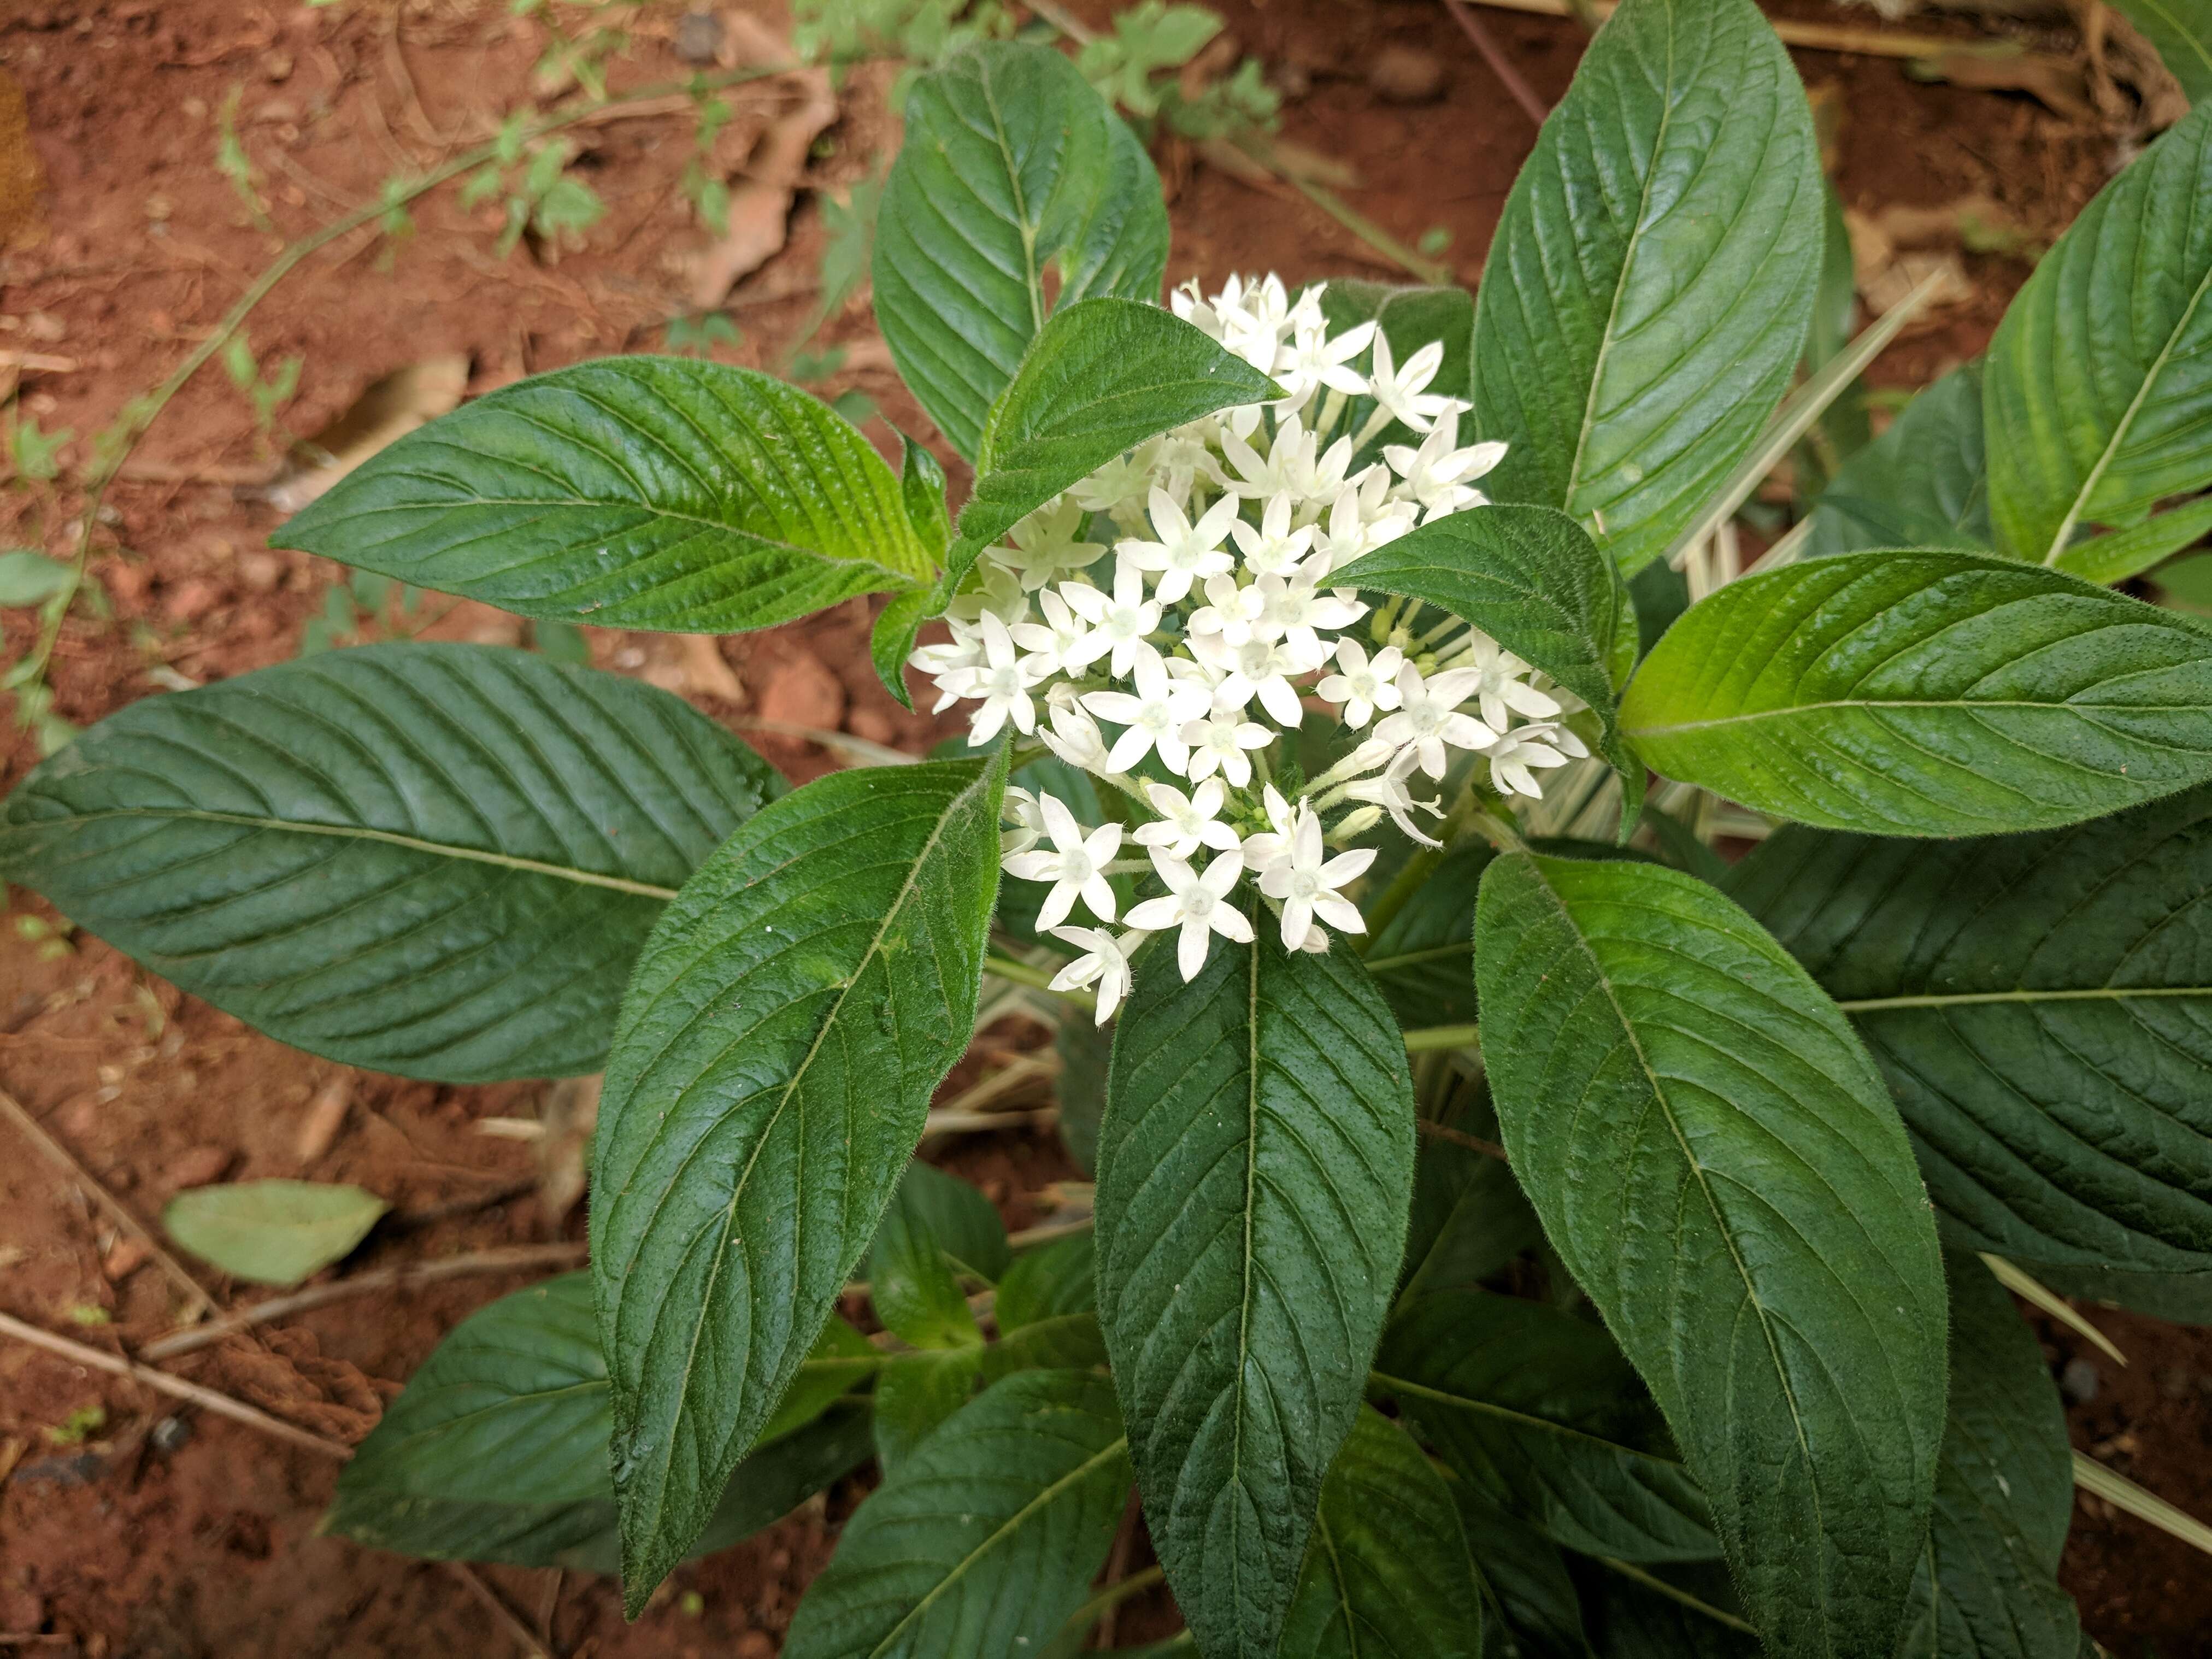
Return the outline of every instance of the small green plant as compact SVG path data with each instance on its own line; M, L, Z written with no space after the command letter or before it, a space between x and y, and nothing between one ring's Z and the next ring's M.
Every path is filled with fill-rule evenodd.
M887 690L968 714L968 736L932 760L842 770L793 789L720 726L651 687L529 653L387 641L129 706L20 783L0 815L0 873L241 1019L340 1062L453 1083L602 1073L588 1272L503 1297L446 1340L343 1473L329 1530L414 1554L619 1570L633 1615L684 1558L750 1533L872 1455L881 1475L790 1625L786 1658L1074 1654L1136 1574L1097 1589L1132 1493L1200 1659L1365 1653L2079 1656L2083 1636L2056 1573L2076 1480L2129 1490L2074 1453L2043 1353L2005 1288L2212 1316L2212 627L2109 585L2184 544L2212 480L2210 105L2134 160L2044 258L1979 367L1931 388L1841 471L1795 551L1838 520L1854 466L1928 461L1918 483L1848 494L1869 538L1741 575L1707 550L1897 324L1808 353L1830 243L1811 115L1786 52L1750 0L1626 0L1597 35L1508 199L1479 291L1238 277L1162 296L1170 223L1142 144L1068 59L1036 44L975 43L917 76L874 219L872 302L906 386L975 479L956 515L939 457L908 444L894 467L838 412L784 379L672 356L586 362L498 390L380 452L283 529L281 544L559 625L738 633L880 595L872 652ZM978 1192L913 1160L943 1079L1014 996L1059 1026L1067 1148L1097 1175L1090 1220L1016 1241ZM1678 564L1699 574L1663 634L1638 579Z
M216 110L217 141L216 162L217 169L230 184L256 227L273 235L277 234L259 190L259 174L247 154L238 132L237 118L244 88L242 83L235 83Z
M708 313L694 315L681 315L670 319L664 329L664 348L670 352L702 358L710 356L716 345L735 346L742 341L741 331L732 319L723 313Z
M36 418L17 411L12 418L9 433L9 451L18 480L29 483L48 483L58 477L60 471L59 451L75 437L74 428L62 428L50 434L43 430Z
M712 234L721 234L728 221L729 193L726 184L713 165L713 149L716 137L735 112L727 100L702 94L697 97L693 151L679 179L678 188L692 204L701 225Z
M55 925L35 915L18 914L12 918L15 933L20 939L36 946L35 953L39 960L54 960L73 954L74 926L65 921Z
M1258 60L1247 57L1231 77L1212 82L1194 96L1186 94L1180 82L1181 71L1223 30L1222 18L1205 6L1145 0L1115 15L1113 33L1084 45L1077 58L1078 68L1100 93L1143 124L1157 121L1186 138L1216 137L1243 128L1272 128L1279 112L1279 100L1265 83Z
M253 411L257 430L265 442L275 434L276 412L295 394L303 361L298 354L288 354L271 368L266 368L252 350L247 333L242 329L232 336L223 352L224 370L235 387L246 395Z
M45 1431L50 1443L58 1447L82 1446L106 1425L107 1415L103 1406L95 1404L74 1408L59 1425L48 1427Z
M579 151L573 141L562 138L527 141L527 112L518 112L504 124L495 143L495 155L469 178L459 192L459 204L467 210L497 197L504 199L505 220L497 247L502 258L510 253L527 231L549 252L556 252L565 240L580 244L583 232L604 216L605 204L587 183L567 171Z

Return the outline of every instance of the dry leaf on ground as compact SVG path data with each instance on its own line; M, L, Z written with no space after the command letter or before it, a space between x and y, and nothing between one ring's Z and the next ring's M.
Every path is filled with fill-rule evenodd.
M335 421L306 441L268 489L268 500L287 515L298 512L379 450L458 406L468 382L470 362L466 354L454 353L431 356L379 378Z

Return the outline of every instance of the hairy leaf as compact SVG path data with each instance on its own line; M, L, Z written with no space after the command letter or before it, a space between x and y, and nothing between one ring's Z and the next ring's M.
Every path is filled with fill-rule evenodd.
M1279 1650L1282 1659L1478 1659L1482 1649L1480 1589L1449 1484L1402 1430L1370 1408L1361 1409L1323 1484L1314 1531Z
M1322 287L1322 305L1330 334L1335 335L1372 319L1389 343L1395 363L1400 365L1432 341L1443 346L1443 362L1425 389L1429 394L1467 399L1473 376L1474 296L1455 286L1393 285L1342 277L1329 279ZM1376 406L1371 396L1352 397L1346 410L1346 427L1355 434L1364 430ZM1364 453L1372 453L1387 442L1419 442L1421 436L1393 420L1377 433Z
M1644 773L1619 744L1612 669L1622 636L1634 624L1618 568L1567 515L1549 507L1501 505L1474 507L1429 521L1333 574L1332 581L1425 600L1462 619L1546 674L1597 712L1604 735L1603 751L1624 775L1633 770L1639 792Z
M1930 1193L1955 1241L2026 1261L2137 1273L2200 1275L2212 1285L2212 789L2202 787L2067 830L1929 844L1784 830L1736 868L1729 889L1843 1005L1881 1066L1913 1139Z
M880 1469L886 1478L893 1476L940 1425L969 1402L985 1371L990 1352L979 1343L968 1346L896 1354L886 1361L873 1391L875 1447Z
M414 1376L344 1469L320 1530L407 1555L613 1571L618 1564L616 1501L608 1470L610 1389L592 1311L590 1276L579 1272L508 1295L471 1316L450 1333ZM740 1462L697 1548L702 1554L756 1531L864 1461L871 1449L867 1410L832 1403L876 1369L875 1353L852 1328L835 1320L799 1374L787 1403L791 1429Z
M1492 244L1477 301L1474 411L1481 434L1514 446L1485 486L1495 497L1554 506L1591 526L1628 574L1658 557L1753 444L1787 386L1802 352L1822 257L1822 185L1808 106L1786 52L1750 0L1628 0L1601 30L1515 183Z
M623 1511L625 1594L633 1613L704 1524L727 1473L759 1431L872 1236L922 1127L930 1094L968 1043L996 881L1003 750L989 761L939 763L831 774L756 814L690 880L653 931L632 978L609 1063L594 1152L593 1270L614 1390L614 1471Z
M1897 1650L1898 1659L2075 1659L2081 1639L2075 1608L2054 1577L2074 1505L2072 1455L2063 1407L2039 1344L2008 1296L1983 1264L1971 1254L1954 1251L1947 1257L1951 1312L1949 1402L1929 1538Z
M2082 526L2136 524L2161 497L2202 489L2212 480L2212 216L2197 210L2212 189L2212 107L2199 106L2101 191L2042 259L2008 308L1990 344L1984 386L1991 518L2005 548L2021 557L2055 564Z
M2212 527L2212 495L2197 497L2128 528L2112 531L2075 543L2060 554L2054 567L2100 584L2116 584L2150 569L2199 539Z
M1059 266L1058 305L1102 295L1156 301L1169 246L1169 225L1157 175L1140 143L1064 56L1045 46L988 43L969 47L915 81L905 113L905 137L880 201L872 273L875 314L906 384L961 455L978 458L988 415L1048 319L1047 267Z
M1638 672L1622 707L1622 726L1655 769L1759 809L1824 827L1901 836L1953 836L2049 828L2114 811L2212 777L2212 628L2062 574L2001 558L1942 551L1852 554L1797 563L1725 586L1678 621Z
M1540 1225L1507 1165L1501 1160L1446 1139L1423 1137L1419 1146L1398 1312L1401 1316L1417 1299L1441 1291L1476 1289L1523 1251L1541 1242ZM1471 1132L1494 1138L1495 1119L1486 1115ZM1449 1127L1466 1127L1470 1115L1462 1114Z
M1347 952L1285 954L1266 926L1249 948L1217 940L1204 970L1187 985L1158 942L1141 957L1130 1001L1119 1016L1100 1147L1097 1238L1100 1310L1153 1540L1179 1604L1209 1659L1271 1654L1300 1570L1323 1476L1355 1415L1402 1250L1413 1156L1413 1109L1401 1034L1374 984Z
M971 1193L999 1233L999 1250L1004 1252L1004 1231L981 1193L916 1159L908 1165L879 1225L865 1264L871 1303L884 1325L912 1346L927 1350L979 1346L982 1337L957 1277L960 1269L945 1234L964 1221L964 1202L950 1188Z
M40 890L69 916L188 991L289 1043L349 1064L435 1080L474 1081L587 1073L603 1064L623 979L665 902L722 839L782 786L763 760L677 698L628 679L483 647L393 642L325 653L185 692L140 700L100 724L22 781L0 812L0 878Z
M1990 550L1995 538L1989 521L1982 406L1982 367L1978 361L1958 368L1915 394L1881 435L1845 462L1816 503L1804 552L1808 558L1873 549L1899 548Z
M1476 928L1486 1054L1508 1152L1556 1248L1650 1385L1706 1498L1749 1613L1777 1655L1859 1656L1893 1643L1927 1522L1944 1407L1944 1288L1934 1227L1905 1135L1874 1066L1841 1015L1795 962L1725 896L1680 872L1627 861L1576 861L1515 854L1496 859L1484 878Z
M1374 1386L1389 1395L1456 1472L1479 1489L1533 1517L1553 1539L1583 1553L1649 1561L1709 1559L1720 1553L1704 1497L1674 1452L1664 1428L1627 1362L1604 1331L1557 1310L1477 1290L1444 1290L1419 1297L1391 1323L1377 1358Z
M304 550L425 587L465 595L525 616L686 632L731 632L787 622L858 594L906 589L931 579L933 555L906 513L898 479L855 428L808 393L760 373L693 359L634 356L596 360L530 379L489 393L378 452L276 532L271 544Z
M270 1179L190 1188L172 1198L162 1212L162 1224L181 1247L234 1276L264 1284L294 1285L350 1253L388 1207L383 1200L355 1185Z
M865 1502L846 1527L836 1556L808 1589L784 1644L785 1659L945 1659L949 1656L1012 1654L1038 1649L1074 1611L1105 1559L1122 1511L1131 1475L1126 1439L1107 1379L1083 1371L1026 1371L998 1382L950 1419Z
M1559 1548L1528 1522L1497 1504L1473 1483L1455 1476L1449 1482L1472 1559L1486 1591L1486 1651L1492 1642L1518 1659L1589 1659L1590 1651L1574 1585Z
M1472 963L1474 911L1480 873L1492 854L1480 842L1449 851L1410 900L1374 935L1363 959L1406 1030L1472 1022L1476 1015Z

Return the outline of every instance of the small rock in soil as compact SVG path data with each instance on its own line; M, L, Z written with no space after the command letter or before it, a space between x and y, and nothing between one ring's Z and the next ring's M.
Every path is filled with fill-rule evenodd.
M2098 1391L2100 1380L2096 1367L2085 1358L2077 1356L2068 1360L2061 1369L2058 1382L2061 1393L2070 1404L2085 1405L2094 1400Z
M760 714L767 720L830 730L837 729L845 711L845 692L842 684L830 670L812 656L800 656L782 664L771 673L760 696Z
M198 620L208 614L220 602L221 592L213 582L195 577L184 582L167 596L164 607L169 616L179 621L189 623Z
M172 1455L189 1443L192 1435L191 1425L187 1419L173 1415L162 1418L149 1432L149 1443L155 1450L164 1455Z
M678 22L672 44L678 58L690 64L701 65L714 63L720 50L724 33L720 18L712 10L695 10L685 13Z
M105 1257L102 1264L104 1275L112 1283L118 1283L144 1263L149 1256L149 1248L138 1239L125 1237L118 1239Z
M762 1631L748 1631L738 1638L734 1650L736 1659L772 1659L775 1650L773 1640Z
M274 591L282 582L287 569L286 562L278 555L265 551L251 550L239 554L235 562L240 580L252 591L264 593Z
M847 725L853 735L875 743L890 745L896 737L896 729L891 719L878 709L862 708L853 712Z
M192 1147L175 1159L164 1170L165 1183L179 1190L206 1185L219 1180L229 1166L232 1156L228 1149L219 1146L207 1145Z
M1425 105L1443 97L1449 80L1443 64L1432 54L1406 46L1388 46L1380 50L1370 63L1368 77L1369 88L1386 102L1401 105Z

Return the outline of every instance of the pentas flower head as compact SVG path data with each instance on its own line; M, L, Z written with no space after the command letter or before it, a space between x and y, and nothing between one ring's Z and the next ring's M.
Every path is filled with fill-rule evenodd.
M1079 953L1053 981L1058 988L1094 988L1102 1021L1127 994L1132 955L1152 933L1173 931L1184 978L1201 971L1216 936L1249 943L1259 915L1290 950L1326 951L1335 935L1364 932L1356 892L1376 853L1346 844L1373 829L1436 846L1426 825L1443 815L1432 781L1482 763L1498 793L1540 794L1540 775L1588 753L1562 720L1580 706L1480 630L1395 599L1377 609L1331 579L1352 562L1439 516L1487 505L1477 483L1505 453L1500 442L1460 443L1465 401L1431 390L1444 363L1437 343L1397 356L1371 322L1332 331L1317 287L1295 294L1273 276L1231 281L1209 299L1188 283L1170 298L1175 313L1276 380L1284 399L1224 410L1151 440L1109 462L1013 526L1006 545L987 549L946 614L951 640L920 647L910 660L938 685L940 708L972 702L971 743L987 743L1007 726L1126 796L1127 853L1121 823L1091 830L1051 793L1007 790L1002 859L1010 876L1049 883L1038 925ZM1343 757L1318 776L1303 777L1299 730L1324 714L1341 722ZM1142 874L1149 889L1116 927L1115 874ZM1097 925L1069 925L1079 904ZM1382 442L1402 427L1415 441Z

